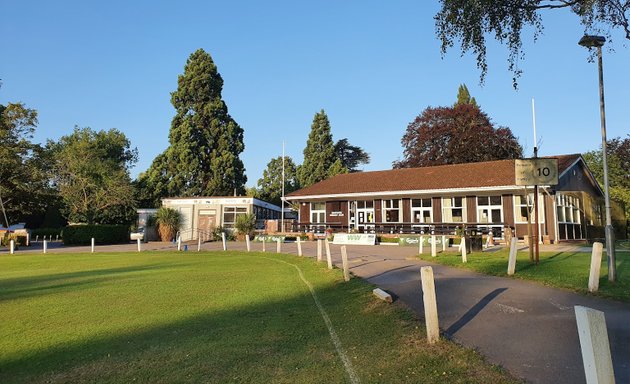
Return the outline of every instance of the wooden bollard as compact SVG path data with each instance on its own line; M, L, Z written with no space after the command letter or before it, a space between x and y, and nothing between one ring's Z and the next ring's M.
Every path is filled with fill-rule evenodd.
M225 232L222 232L221 234L222 238L222 242L223 250L226 251L227 251L227 245Z
M514 237L511 240L510 244L509 259L508 264L508 268L507 272L509 276L514 275L515 271L516 262L517 250L517 239L518 238Z
M467 254L466 239L465 237L461 237L460 248L461 248L462 260L463 263L467 263Z
M332 269L333 267L331 253L330 248L330 244L327 238L325 240L325 248L326 252L327 262L328 269Z
M281 239L279 238L278 237L277 242L276 253L281 253L282 248L281 243Z
M297 244L297 248L298 256L303 256L302 250L301 237L298 235L296 238Z
M245 237L246 242L246 246L247 252L250 252L251 250L251 246L249 236L249 234L246 234Z
M177 238L177 251L181 251L181 235L178 235Z
M439 340L439 325L437 307L437 305L433 271L431 266L426 266L421 268L421 276L423 295L423 300L428 344L433 344Z
M47 242L44 238L43 243L43 253L46 254L47 252Z
M262 252L266 252L266 237L263 237L262 242Z
M200 252L201 248L201 237L199 234L198 237L197 251Z
M343 269L343 273L344 279L346 282L350 280L349 270L347 254L346 245L342 246L341 247L342 265Z
M30 246L30 234L28 231L26 234L26 246Z
M600 273L602 256L603 248L603 244L599 242L595 242L593 245L592 250L590 270L588 286L588 292L597 292L599 285L599 277Z
M445 252L446 250L446 236L444 235L442 235L442 252Z
M323 240L319 239L317 241L317 261L320 262L322 261L322 241Z
M91 238L91 253L94 253L95 251L95 239L93 238Z
M609 342L604 312L581 306L575 306L576 319L581 349L583 362L587 384L595 384L614 383L615 381Z
M436 248L436 237L437 236L433 235L431 237L431 255L432 257L436 257L437 253Z
M9 243L9 246L10 254L14 254L15 250L15 242L12 238Z
M422 254L423 254L423 248L424 236L420 236L419 245L419 253Z
M141 239L138 238L137 241L137 251L140 252L141 252Z

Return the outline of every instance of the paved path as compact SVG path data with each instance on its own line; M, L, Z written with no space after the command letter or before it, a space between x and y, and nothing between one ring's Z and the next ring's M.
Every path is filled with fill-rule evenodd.
M477 349L491 362L501 365L517 376L533 383L584 383L585 379L573 307L578 304L605 312L617 383L630 383L630 304L585 296L516 279L487 276L472 272L411 259L416 253L415 247L375 246L348 246L348 254L352 273L394 294L421 317L424 317L419 269L422 265L432 265L435 274L440 326L444 334L462 344ZM136 244L98 247L96 251L135 251ZM165 250L177 248L173 243L143 243L143 249ZM303 249L305 256L314 257L316 253L316 243L304 242ZM332 245L334 264L341 265L339 246ZM220 250L220 243L203 243L202 250ZM283 244L283 252L296 253L296 244ZM91 247L72 247L63 251L87 252ZM229 243L230 249L245 249L245 243ZM262 250L261 243L252 243L253 250ZM267 244L267 251L275 251L275 244ZM189 252L196 250L197 244L189 244ZM51 246L50 253L63 250ZM576 250L567 247L562 251Z

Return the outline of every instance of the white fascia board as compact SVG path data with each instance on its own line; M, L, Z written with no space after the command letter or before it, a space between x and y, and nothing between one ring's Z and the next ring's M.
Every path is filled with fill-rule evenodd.
M280 212L281 210L281 208L275 205L262 200L256 198L252 198L253 204L256 206L258 206L274 210Z
M207 205L222 205L245 204L253 204L253 197L225 197L221 198L203 197L198 197L196 198L187 198L183 199L179 198L165 198L161 200L163 205L166 203L171 206L180 205L209 204Z
M302 196L291 196L284 198L287 200L302 200L325 199L348 198L371 197L401 196L418 195L463 194L475 192L512 191L520 191L522 186L511 185L509 186L477 187L465 188L442 189L424 190L385 191L381 192L364 192L337 194L310 195ZM547 186L539 186L542 187L549 187Z

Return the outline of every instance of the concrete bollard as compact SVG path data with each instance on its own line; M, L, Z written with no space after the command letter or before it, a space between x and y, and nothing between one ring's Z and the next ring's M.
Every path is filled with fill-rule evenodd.
M262 252L266 252L266 239L267 238L263 237L262 244Z
M251 251L251 247L249 235L247 233L245 237L246 242L246 246L247 252L250 252Z
M227 245L225 232L221 232L222 240L223 251L227 251Z
M281 253L282 249L281 243L281 239L279 238L278 237L277 242L276 253Z
M38 242L38 239L39 235L36 235L35 242Z
M444 234L442 237L442 252L445 252L446 250L446 237Z
M177 251L181 251L181 237L179 234L177 237Z
M423 254L423 248L424 236L420 236L419 245L419 253L422 254Z
M46 254L47 252L47 242L44 238L43 243L43 253Z
M460 247L462 256L462 261L463 263L467 263L467 254L466 239L465 237L461 237Z
M333 267L331 253L330 248L330 244L327 238L325 240L325 248L326 252L327 262L328 269L332 269Z
M15 242L12 238L9 243L9 248L10 254L14 254L15 250Z
M137 251L140 252L141 252L141 239L137 239Z
M300 235L297 235L296 238L297 244L297 248L298 256L303 256L302 250L302 246L301 239Z
M349 270L347 254L346 245L342 246L341 247L342 265L343 269L343 273L344 279L346 282L350 280Z
M198 238L197 251L200 252L201 248L201 236L198 236Z
M597 310L581 306L575 306L576 319L586 379L587 384L595 384L614 383L615 381L609 342L604 313Z
M94 253L95 251L95 239L93 238L91 238L91 253Z
M432 235L431 238L431 255L432 257L436 257L437 253L436 248L436 239L435 235Z
M432 267L426 266L421 268L421 276L425 317L428 344L433 344L439 340L439 325L437 307L434 278Z
M591 259L590 272L588 286L588 292L597 292L598 290L602 256L603 248L603 244L599 242L593 243Z
M28 231L26 234L26 246L30 246L30 234Z
M56 240L54 241L58 241L59 239L59 235L56 235Z
M517 239L518 238L514 237L511 239L510 246L508 268L507 272L509 276L514 275L515 271L516 260L517 252Z
M322 260L322 241L323 240L319 239L317 241L317 262L321 262Z

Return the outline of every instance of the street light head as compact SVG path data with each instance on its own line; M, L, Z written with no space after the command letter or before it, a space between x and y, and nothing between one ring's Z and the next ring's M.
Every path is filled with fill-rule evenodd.
M601 36L588 35L584 35L580 40L578 44L585 47L602 47L606 41L605 37Z

